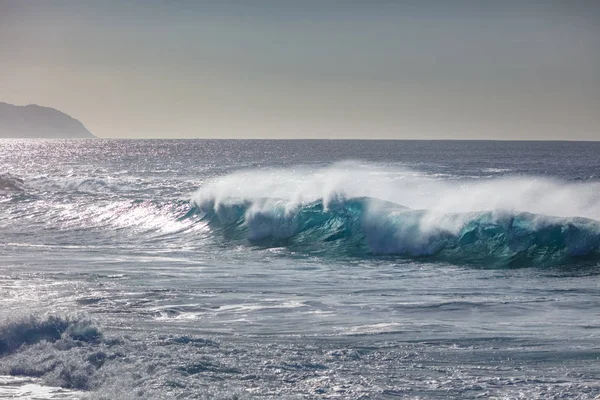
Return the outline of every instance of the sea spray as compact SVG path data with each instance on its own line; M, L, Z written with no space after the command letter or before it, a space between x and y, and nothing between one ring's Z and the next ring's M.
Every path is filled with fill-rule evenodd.
M282 169L258 170L243 170L211 179L200 187L192 197L196 205L211 201L216 207L233 199L260 201L267 198L285 200L288 208L321 200L326 209L330 201L340 198L370 197L415 209L426 209L433 215L438 214L490 211L528 212L534 214L562 217L583 217L600 221L600 182L566 182L551 178L517 176L475 180L463 179L440 179L436 176L405 168L391 167L368 163L342 162L318 169L300 166Z

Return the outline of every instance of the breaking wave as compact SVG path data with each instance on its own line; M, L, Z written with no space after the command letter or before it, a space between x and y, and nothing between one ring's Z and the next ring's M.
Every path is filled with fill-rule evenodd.
M236 398L234 389L213 385L218 374L230 375L238 370L234 359L225 361L217 351L219 343L199 337L170 335L112 336L105 335L91 319L81 315L64 315L48 314L43 315L20 315L0 322L0 376L36 378L39 383L53 387L60 387L84 392L63 393L64 398L89 398L106 400L119 399L138 399L187 398L212 399L219 393L232 392L231 398ZM203 379L213 384L209 386Z
M195 209L215 232L228 240L243 241L262 246L287 246L295 251L340 254L356 256L391 255L410 257L424 257L458 263L471 263L490 266L558 265L585 260L600 261L600 222L593 217L600 214L600 204L596 184L577 185L530 178L516 178L452 184L423 177L412 171L406 171L391 178L384 175L390 171L362 170L358 172L338 167L313 173L282 171L237 173L215 180L198 191L194 197ZM371 193L381 195L372 198Z
M0 327L0 356L12 353L24 345L29 345L38 343L42 341L54 342L61 339L68 338L78 341L91 342L96 342L102 337L101 333L88 321L77 317L68 317L48 316L42 317L33 315L26 318L18 319L11 321Z
M316 201L290 210L285 202L279 200L263 199L253 202L240 200L217 205L209 201L197 207L214 231L222 234L229 239L245 239L253 244L267 246L285 246L310 252L325 252L338 251L352 255L395 255L411 257L428 257L453 262L480 263L488 265L519 265L524 264L555 265L587 258L600 259L600 223L586 218L557 218L527 213L487 212L458 213L435 216L424 210L415 210L370 198L353 198L331 201L326 208L322 200Z
M0 327L0 373L4 375L38 377L43 378L46 384L68 388L88 390L94 388L99 384L96 372L108 356L100 350L110 344L104 339L102 334L89 319L79 316L65 316L49 315L39 316L31 315L6 321Z

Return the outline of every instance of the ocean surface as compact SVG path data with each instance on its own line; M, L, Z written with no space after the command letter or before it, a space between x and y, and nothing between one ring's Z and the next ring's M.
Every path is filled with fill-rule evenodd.
M0 140L0 398L61 399L323 399L594 399L600 397L600 142L302 141Z

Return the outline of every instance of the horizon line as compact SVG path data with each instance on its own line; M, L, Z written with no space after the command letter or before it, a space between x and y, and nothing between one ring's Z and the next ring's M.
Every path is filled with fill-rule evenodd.
M100 137L96 136L92 138L49 138L39 137L35 138L13 137L8 137L0 138L0 140L73 140L79 141L82 140L113 140L118 141L141 140L155 141L196 140L225 141L413 141L430 142L434 141L439 142L451 142L455 141L462 142L568 142L595 143L600 142L600 139L543 139L467 139L463 138L451 139L438 139L390 138L328 138L237 138L219 138L203 137L191 138L187 137L177 138L160 137L158 138L144 137L140 138L132 137Z

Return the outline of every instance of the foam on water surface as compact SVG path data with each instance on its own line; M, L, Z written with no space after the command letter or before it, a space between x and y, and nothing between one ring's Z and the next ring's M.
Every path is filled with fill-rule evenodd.
M4 376L0 375L0 399L37 400L78 400L84 397L84 393L61 388L42 385L40 379L28 377L24 377Z

